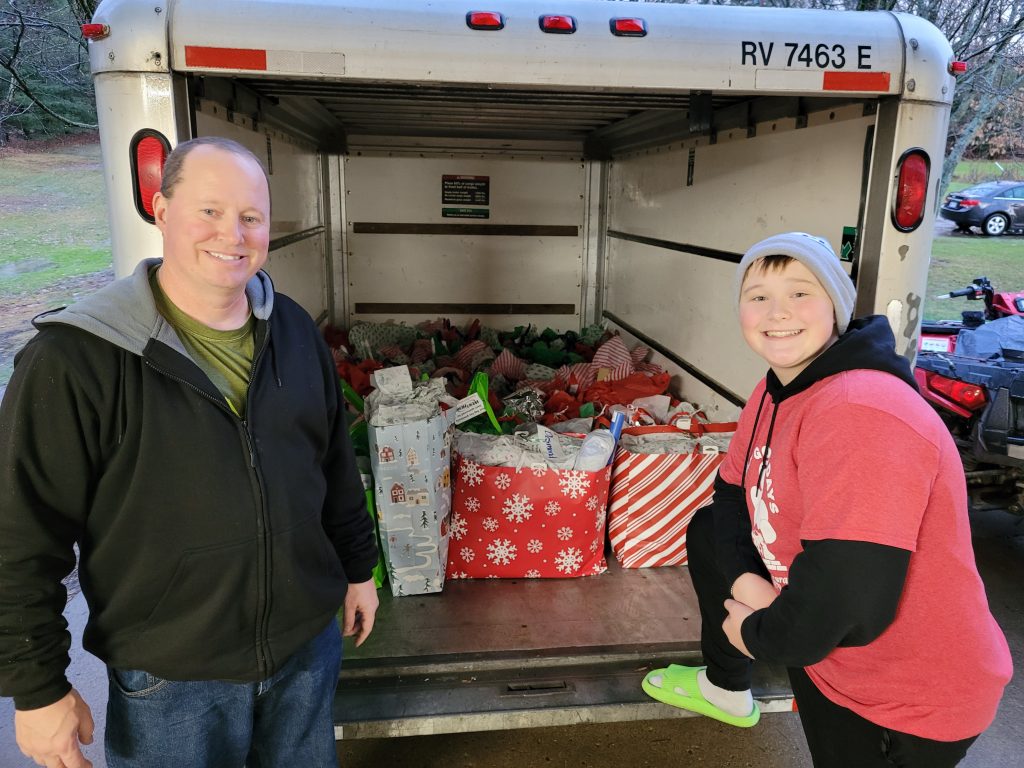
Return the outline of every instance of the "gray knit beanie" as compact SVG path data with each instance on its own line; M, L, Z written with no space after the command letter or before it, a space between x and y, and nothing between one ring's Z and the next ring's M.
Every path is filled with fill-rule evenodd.
M773 255L783 255L793 258L809 269L824 287L833 303L838 332L841 336L846 330L852 317L856 296L856 289L829 243L824 239L802 232L789 232L768 237L752 246L742 257L737 270L735 284L735 301L738 306L742 282L749 266L759 259Z

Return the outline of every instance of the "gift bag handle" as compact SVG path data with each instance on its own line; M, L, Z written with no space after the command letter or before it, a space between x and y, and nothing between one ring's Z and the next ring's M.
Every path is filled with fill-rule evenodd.
M489 379L485 372L480 371L475 374L469 386L468 393L476 393L482 402L486 413L496 433L500 436L503 432L489 401Z

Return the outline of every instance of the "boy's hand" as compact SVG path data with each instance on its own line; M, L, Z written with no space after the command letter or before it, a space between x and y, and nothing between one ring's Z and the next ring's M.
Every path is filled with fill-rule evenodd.
M33 710L18 710L15 714L16 741L20 750L39 765L55 768L92 768L92 763L82 754L79 744L92 744L94 725L90 709L74 688L65 696L53 704Z
M723 624L723 629L730 643L745 655L751 658L754 658L745 645L741 632L742 622L755 611L749 606L735 600L727 599L724 604L729 614Z
M750 607L755 610L766 608L779 596L771 582L759 575L752 572L748 572L740 575L732 585L731 594L733 599Z

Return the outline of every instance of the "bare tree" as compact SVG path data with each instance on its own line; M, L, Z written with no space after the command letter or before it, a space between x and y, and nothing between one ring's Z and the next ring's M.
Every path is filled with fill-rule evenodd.
M999 106L1020 98L1021 87L1024 83L1024 47L1021 36L1024 31L1024 0L945 0L941 4L935 0L918 0L910 10L931 21L945 33L953 47L955 58L968 63L968 71L959 77L954 97L947 146L948 150L940 187L945 190L955 168L981 127L988 121Z
M80 33L80 13L92 12L87 8L89 0L0 0L0 145L5 142L8 126L15 122L24 130L29 118L35 116L34 125L45 131L50 124L82 129L94 129L91 83L88 72L88 52Z

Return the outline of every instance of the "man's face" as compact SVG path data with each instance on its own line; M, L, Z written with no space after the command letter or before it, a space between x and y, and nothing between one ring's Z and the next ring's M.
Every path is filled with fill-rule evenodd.
M185 286L197 296L209 295L210 291L221 292L229 297L241 295L248 280L266 263L270 234L270 198L266 180L260 167L252 159L210 146L200 146L191 151L184 160L181 177L169 199L158 193L154 199L155 222L163 236L163 270L169 270L178 284Z
M800 262L791 261L780 269L766 269L759 261L752 264L743 281L740 297L740 323L745 340L756 353L766 360L783 385L788 384L837 338L833 303L824 288L811 271Z

